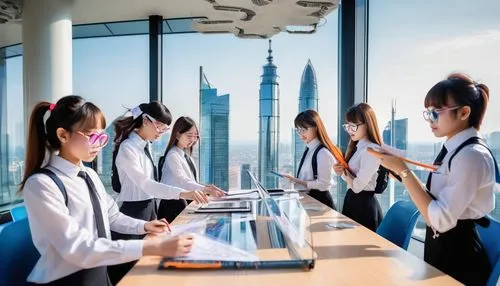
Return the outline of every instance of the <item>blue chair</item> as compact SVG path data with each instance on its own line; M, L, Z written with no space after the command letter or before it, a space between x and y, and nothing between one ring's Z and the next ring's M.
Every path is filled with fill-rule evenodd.
M27 214L26 207L24 206L18 206L11 209L11 214L15 222L22 219L27 218Z
M410 201L398 201L390 208L376 231L376 233L404 249L407 250L412 233L419 215L419 212L415 205Z
M496 286L500 275L500 223L494 219L492 217L488 216L490 223L488 227L484 227L478 224L477 225L477 229L482 243L487 253L493 271L488 280L487 286Z
M19 285L27 285L26 279L29 274L38 260L40 256L32 241L28 220L26 219L21 219L6 226L0 233L0 253L2 254L0 266L0 285L4 286Z

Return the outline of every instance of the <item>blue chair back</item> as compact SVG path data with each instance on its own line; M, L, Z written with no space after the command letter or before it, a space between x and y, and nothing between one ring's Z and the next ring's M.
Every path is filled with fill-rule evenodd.
M32 241L28 220L26 219L21 219L6 226L0 233L0 251L1 255L0 272L0 286L26 285L27 284L26 280L40 256Z
M404 249L407 250L413 230L419 215L419 212L415 205L410 201L398 201L390 208L376 231L376 233Z
M15 222L22 219L27 218L27 214L26 207L24 206L18 206L11 209L11 214Z
M492 217L488 216L490 223L488 227L484 227L478 224L477 225L477 229L482 243L487 253L491 265L493 270L488 281L488 286L496 286L500 275L500 223L494 219Z

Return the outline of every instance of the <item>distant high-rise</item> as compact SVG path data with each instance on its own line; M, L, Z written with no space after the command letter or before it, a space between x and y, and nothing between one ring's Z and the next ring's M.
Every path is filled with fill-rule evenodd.
M396 114L395 103L393 102L391 113L391 121L388 122L383 132L383 142L388 145L395 147L401 150L408 150L408 120L407 118L395 120L395 116Z
M314 68L310 60L309 59L303 71L301 80L299 98L299 113L309 109L313 110L318 111L318 90L317 81ZM296 173L303 153L305 149L305 144L295 132L293 139L294 139L294 173Z
M258 170L259 178L264 187L271 188L277 188L279 183L278 178L270 173L271 170L278 170L279 162L279 85L277 81L276 65L273 64L273 59L271 45L271 40L269 40L269 47L268 51L267 64L263 66L263 72L259 95L259 149Z
M389 121L386 126L383 132L383 140L385 144L392 145L392 131L394 131L395 136L394 147L403 150L407 150L408 146L407 140L408 136L408 118L394 120L394 130L391 130L391 122Z
M229 189L229 94L221 95L217 95L217 89L211 86L203 72L202 66L200 68L200 141L199 164L200 182L214 184L226 191Z
M247 171L250 171L250 164L242 164L240 170L240 189L251 189L252 187L251 182L251 178Z

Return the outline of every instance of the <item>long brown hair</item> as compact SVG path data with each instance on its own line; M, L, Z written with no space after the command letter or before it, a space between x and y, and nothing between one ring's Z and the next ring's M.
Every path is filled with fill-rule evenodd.
M44 117L46 113L50 108L52 104L48 102L40 102L34 107L29 120L29 128L27 142L26 159L23 179L20 185L19 193L22 191L29 176L35 171L41 168L46 154L47 149L50 153L61 148L61 144L56 132L58 128L62 128L68 131L76 131L89 130L97 127L100 121L100 128L105 129L106 123L104 116L100 109L90 102L85 102L83 98L79 96L71 95L62 98L54 105L46 122L44 124Z
M328 135L325 127L319 115L316 111L312 110L307 110L298 114L294 120L294 124L297 129L297 127L308 128L313 127L317 128L317 136L322 145L324 145L331 153L335 158L342 157L342 152L340 148L334 144Z
M347 110L345 114L345 122L360 123L366 124L367 128L367 136L369 141L376 144L381 145L383 141L381 138L375 113L370 105L366 103L359 103L354 105ZM356 141L350 140L347 149L345 158L347 162L348 162L354 153L358 142Z
M199 132L198 127L197 127L195 122L192 118L183 116L179 118L178 118L174 124L172 130L170 139L166 149L165 154L166 155L171 148L177 145L178 141L176 136L184 133L188 131L193 127L195 127L197 131L198 132ZM189 151L189 155L192 155L193 147L196 143L190 147Z

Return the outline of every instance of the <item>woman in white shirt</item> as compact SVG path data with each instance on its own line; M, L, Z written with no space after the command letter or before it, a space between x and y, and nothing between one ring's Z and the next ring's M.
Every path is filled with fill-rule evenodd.
M189 252L192 244L192 236L143 240L111 241L111 230L126 233L143 234L148 232L157 233L165 231L166 223L159 221L148 222L132 218L120 213L114 201L106 192L98 176L92 169L84 167L82 161L91 162L106 143L109 136L103 132L106 124L102 112L94 105L78 96L68 96L61 98L55 105L44 101L36 105L31 113L28 135L28 144L24 177L20 189L26 206L33 242L41 257L28 277L28 281L34 284L53 285L111 285L107 273L107 265L119 264L139 259L142 255L182 256ZM46 147L52 155L46 159ZM50 114L45 123L44 116L49 110ZM65 191L56 184L58 180Z
M122 202L121 212L135 218L147 220L155 219L157 215L156 198L165 199L190 199L202 203L207 203L208 199L202 189L187 191L181 188L160 183L156 166L151 155L150 142L157 139L167 131L172 119L170 112L162 103L155 102L141 104L130 111L132 115L123 117L115 121L115 150L116 158L113 164L113 176L112 180L114 190L119 192L118 200ZM114 234L113 238L122 239L143 237Z
M335 210L336 208L330 192L332 184L332 179L331 175L333 165L337 162L333 154L341 154L340 148L333 144L327 133L323 123L318 113L313 110L307 110L298 114L294 121L296 131L300 137L307 145L300 162L296 177L289 175L284 175L290 180L295 183L296 189L308 190L308 195Z
M399 174L412 199L427 224L424 253L424 260L449 275L466 285L485 285L491 273L491 266L476 229L476 223L486 226L490 222L486 215L494 209L494 195L495 181L499 182L500 176L496 162L490 150L478 134L489 100L489 90L486 85L477 83L465 74L452 74L432 87L426 95L424 117L436 137L446 137L446 141L434 164L440 168L429 175L426 188L401 159L390 155L382 155L382 164Z
M217 192L222 193L222 190L212 185L205 185L198 182L199 175L195 164L191 156L195 145L199 138L199 133L195 122L191 118L182 116L176 120L173 126L171 136L164 155L160 160L159 167L160 171L160 182L169 185L188 190L203 190L207 192ZM158 212L158 218L164 218L171 223L177 216L188 204L185 199L178 199L176 200L161 200Z
M383 218L382 210L378 201L375 195L375 190L380 160L368 153L367 148L379 148L382 142L378 127L376 116L372 108L367 103L359 103L349 108L345 115L345 123L343 127L350 136L350 141L347 148L345 159L348 164L350 169L354 174L347 172L343 166L337 163L334 167L336 174L341 176L346 182L349 189L346 194L342 210L342 214L347 216L371 230L375 231Z

